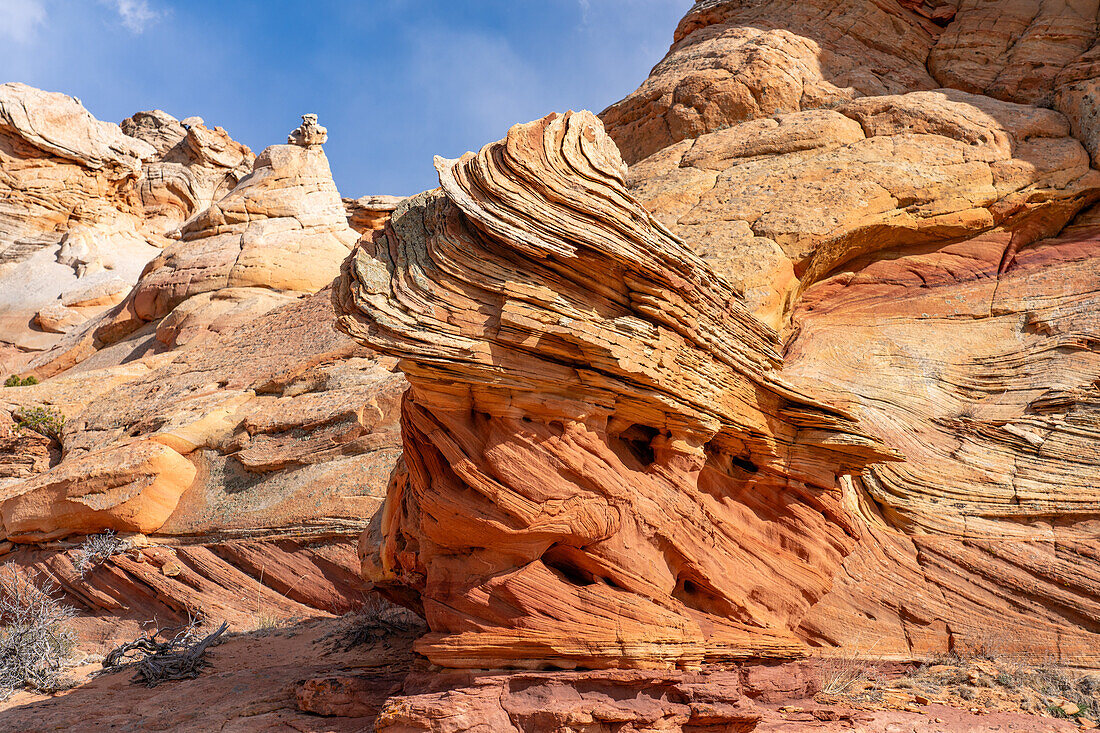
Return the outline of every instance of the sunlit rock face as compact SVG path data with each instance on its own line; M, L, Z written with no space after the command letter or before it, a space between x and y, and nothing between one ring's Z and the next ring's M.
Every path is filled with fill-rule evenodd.
M836 478L893 456L838 407L823 403L804 387L781 378L776 332L749 314L739 295L625 192L621 159L596 117L582 112L513 127L506 139L456 161L437 160L442 188L399 205L388 227L349 259L337 292L344 330L377 349L398 356L411 385L401 416L408 477L391 487L374 546L363 558L369 580L416 598L434 632L420 646L433 661L457 667L552 663L592 666L691 666L719 659L796 655L803 647L790 631L824 592L854 543Z
M63 587L69 601L91 615L180 622L191 616L228 619L237 628L254 628L258 617L282 619L344 613L363 600L355 540L376 510L400 455L398 419L405 378L391 371L392 362L336 331L328 287L361 232L381 224L393 202L367 197L357 211L357 232L332 179L317 120L298 144L272 145L258 157L197 117L179 121L162 112L138 113L117 126L96 121L72 98L7 84L0 88L0 104L13 97L19 104L0 108L19 128L0 127L0 140L14 129L30 142L18 149L24 162L3 161L0 171L22 187L0 203L0 232L6 225L52 227L59 241L41 246L58 264L43 274L62 294L8 287L24 269L0 270L0 298L46 298L28 329L48 339L39 350L19 352L22 373L34 373L40 384L0 389L0 550L4 561L48 575ZM111 530L136 549L83 578L71 547L83 536ZM110 263L127 255L104 232L107 221L120 222L149 249L128 259L125 273ZM49 220L34 207L35 194L45 208L85 197L85 219ZM41 434L23 423L23 415L49 415L56 429ZM19 178L31 167L42 177L62 176L56 187ZM0 340L19 333L0 322ZM72 182L91 181L99 188L85 192Z
M904 659L985 646L1100 665L1100 428L1097 174L1086 101L1097 9L1041 3L760 3L703 1L687 13L668 55L639 90L601 114L608 133L584 112L515 126L505 139L455 161L436 160L442 187L400 203L383 233L362 239L334 292L343 330L398 359L411 384L401 414L407 475L395 474L382 512L360 542L364 577L425 614L432 631L419 648L443 666L691 666L717 659L792 655L837 646ZM997 45L1009 25L1024 33L1016 46ZM1027 54L1049 46L1044 64L1027 64ZM994 70L967 73L976 59Z
M315 133L308 144L271 145L252 161L251 171L219 198L182 224L155 259L148 263L137 282L118 306L70 331L54 347L34 357L28 365L38 374L48 376L67 370L109 347L119 352L128 350L131 357L193 345L219 334L229 333L268 311L325 288L338 273L340 264L361 234L351 226L349 214L334 183L326 156ZM379 210L372 225L377 227L387 214ZM147 340L145 331L155 328L155 338ZM188 137L201 128L189 124ZM365 231L373 222L359 225Z
M165 112L142 112L124 121L121 127L94 119L75 98L11 83L0 85L0 367L5 373L24 370L39 352L52 348L68 333L123 300L147 263L159 255L173 233L183 222L229 191L250 169L253 157L248 148L232 140L221 128L207 129L199 121L187 129Z

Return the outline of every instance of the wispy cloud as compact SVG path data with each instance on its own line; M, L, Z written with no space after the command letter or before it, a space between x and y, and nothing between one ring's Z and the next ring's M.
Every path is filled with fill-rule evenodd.
M45 22L46 14L43 0L1 0L0 5L0 37L6 37L17 43L26 43L34 39L38 28Z
M578 0L581 12L581 22L586 25L588 23L590 8L591 10L590 0Z
M148 0L101 0L116 10L124 26L133 33L142 33L149 24L159 19L164 14L150 7Z

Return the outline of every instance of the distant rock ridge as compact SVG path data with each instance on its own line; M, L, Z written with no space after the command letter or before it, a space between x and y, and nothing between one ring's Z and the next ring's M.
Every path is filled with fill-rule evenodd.
M232 188L252 166L253 154L218 128L211 130L199 124L185 130L174 118L160 111L140 113L119 126L95 120L75 99L62 94L42 92L22 84L0 84L0 212L0 365L4 372L24 371L35 353L56 346L62 335L77 328L126 296L117 284L133 285L146 263L155 258L181 224ZM108 299L74 299L75 294L94 289L114 288Z
M161 254L149 263L124 302L71 333L54 348L35 357L29 365L36 373L48 375L70 368L100 350L124 341L147 324L157 323L154 338L133 344L140 353L169 349L205 338L211 333L228 332L268 310L324 288L337 274L340 263L361 235L349 225L349 214L333 182L327 159L316 136L308 145L290 144L269 146L255 160L251 169L231 190L183 223ZM171 149L178 149L205 129L194 124ZM143 130L152 131L149 118L143 119ZM163 135L162 125L155 134Z
M117 126L97 122L73 99L18 86L0 93L20 96L36 138L93 168L82 168L18 141L0 169L4 175L31 167L48 178L58 172L100 187L85 194L88 216L56 220L38 255L57 261L43 276L49 285L30 306L36 349L15 354L18 372L38 375L41 384L0 390L0 554L4 562L45 574L63 587L69 600L90 615L110 614L120 626L155 616L166 622L216 616L248 629L260 618L296 618L345 613L362 601L354 541L376 508L400 454L396 420L404 379L388 370L391 363L336 332L327 287L360 234L384 223L394 203L384 198L354 206L357 231L330 175L320 126L309 129L304 144L273 145L258 156L197 116L180 121L160 111L138 113ZM107 529L124 535L134 550L83 578L72 542ZM0 201L0 221L38 227L32 180ZM27 410L65 419L64 429L46 437L19 422ZM120 244L132 239L145 247L119 268ZM74 196L71 183L46 193ZM11 295L10 289L0 268L0 294ZM0 128L0 144L16 138ZM65 122L56 131L40 120Z

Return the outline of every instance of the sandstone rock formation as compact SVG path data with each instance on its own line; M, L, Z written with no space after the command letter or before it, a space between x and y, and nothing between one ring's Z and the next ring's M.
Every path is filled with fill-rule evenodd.
M939 25L896 2L871 0L780 0L773 2L700 0L677 26L671 50L639 89L601 114L624 159L630 164L676 142L756 118L830 106L864 95L888 95L939 87L924 65L939 30Z
M344 205L347 212L349 225L361 235L373 230L382 228L403 197L383 195L373 195L352 199L343 199Z
M168 240L164 236L234 186L250 165L253 154L220 130L196 126L187 131L164 112L140 113L119 126L95 120L74 98L12 83L0 85L0 366L5 372L22 371L35 352L54 346L63 335L118 302ZM99 297L78 297L89 291L99 291Z
M672 145L632 167L631 189L651 210L744 292L756 316L781 329L791 305L803 288L853 259L896 247L948 243L996 230L1012 232L1011 245L1014 249L1060 230L1072 216L1100 195L1100 173L1089 167L1089 157L1064 117L1053 110L1013 104L950 89L881 97L864 97L828 110L813 110L754 120Z
M107 347L136 349L133 355L191 345L214 334L230 332L261 314L325 287L337 275L339 264L360 235L349 225L349 217L332 179L327 159L316 138L308 144L271 145L256 158L253 170L221 198L188 220L146 269L124 302L74 331L53 348L35 357L29 364L36 374L48 376L68 369ZM190 126L185 142L203 127ZM155 328L153 341L142 328Z
M345 612L363 599L354 541L376 508L400 453L396 422L404 381L384 359L335 332L329 294L308 297L329 285L358 235L331 178L317 129L305 145L273 145L258 157L197 117L180 122L161 112L139 113L118 127L96 122L69 97L45 95L48 102L67 111L89 129L58 149L89 148L84 164L94 170L126 170L117 194L88 195L93 204L118 217L117 201L127 201L127 226L156 244L156 258L133 257L134 279L95 270L116 245L97 226L58 226L56 256L77 281L34 316L37 329L63 335L57 343L29 358L29 366L40 378L53 377L36 386L5 389L0 395L0 546L4 561L45 572L87 611L129 619L219 617L246 628L263 619ZM106 530L128 537L135 548L84 578L75 564L82 536ZM67 418L60 436L46 436L20 425L18 415L38 409ZM37 91L19 86L29 110L55 122ZM127 144L146 156L111 162L107 154ZM374 206L376 223L393 207L382 198ZM45 126L16 117L18 128L41 131ZM11 200L12 211L26 217L20 199ZM52 159L40 164L47 172L62 164ZM61 132L84 129L67 120Z
M307 114L302 116L302 124L288 135L287 143L307 147L313 147L323 145L327 140L327 128L318 125L318 116L314 114Z
M0 88L0 187L0 268L47 254L60 289L10 319L38 342L11 340L45 383L0 390L0 551L4 562L46 573L81 607L87 635L108 638L107 625L200 615L251 628L260 619L343 613L372 587L423 615L430 629L415 645L443 674L402 657L398 674L336 672L279 688L280 705L367 721L382 730L749 729L768 716L755 702L752 661L854 652L904 661L980 649L1100 667L1100 177L1094 104L1099 7L1087 2L931 0L699 0L680 24L668 55L636 92L601 113L551 114L457 160L436 159L441 187L412 197L339 198L321 147L328 133L313 116L258 158L203 121L142 112L116 127L94 121L76 102L10 84ZM83 576L75 560L83 534L118 530L131 547ZM39 407L67 417L59 436L21 428L18 415ZM106 264L132 238L141 276Z
M188 613L229 620L239 627L254 625L258 616L287 617L346 611L361 599L354 540L376 510L400 452L397 418L404 381L384 360L335 331L328 291L273 311L195 348L175 351L119 365L104 365L109 349L76 369L34 386L0 390L0 416L42 405L67 417L59 445L27 429L0 439L0 457L6 478L0 478L0 539L22 544L2 559L46 572L86 608L127 618L186 618ZM143 544L96 573L79 579L74 548L84 535L109 529L143 538Z
M401 203L385 230L348 261L338 292L343 329L384 352L398 356L411 385L401 416L408 480L392 488L381 518L377 547L363 559L367 578L398 595L412 591L433 631L418 647L432 660L452 667L542 663L595 666L696 666L707 660L798 654L801 646L788 631L829 587L829 578L851 547L835 478L893 456L845 415L774 374L780 361L776 333L747 313L736 293L625 192L623 165L597 118L582 112L515 126L506 139L456 161L436 160L443 189ZM776 522L794 522L801 530L780 537L768 528ZM780 579L757 572L760 563L787 570Z
M335 291L342 327L362 342L398 357L411 385L401 413L407 475L394 478L382 512L360 542L364 575L393 598L422 611L432 630L417 647L441 666L692 667L706 661L844 647L906 659L994 644L1005 653L1053 654L1077 664L1100 664L1100 553L1095 524L1100 470L1095 260L1100 182L1085 113L1067 102L1064 68L1083 72L1096 31L1096 9L1041 3L759 3L701 0L681 23L669 54L639 90L601 115L631 168L628 173L601 127L583 113L513 127L506 139L456 161L436 160L442 187L401 203L383 232L362 240ZM967 62L996 67L971 75Z

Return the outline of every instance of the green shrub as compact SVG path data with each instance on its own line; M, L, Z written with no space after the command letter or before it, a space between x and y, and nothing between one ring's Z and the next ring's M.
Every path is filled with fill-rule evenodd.
M29 376L23 379L18 376L13 374L6 379L4 383L4 387L10 387L31 386L39 383L36 377L33 376Z
M65 422L65 417L61 412L53 408L45 407L35 407L31 408L22 408L16 411L13 415L16 430L28 429L47 437L51 437L60 441Z

